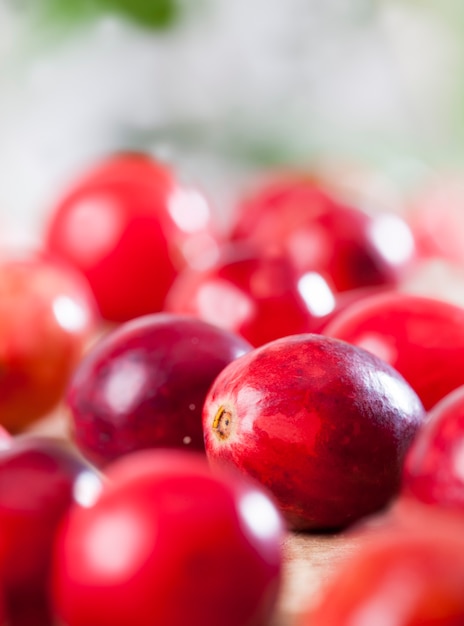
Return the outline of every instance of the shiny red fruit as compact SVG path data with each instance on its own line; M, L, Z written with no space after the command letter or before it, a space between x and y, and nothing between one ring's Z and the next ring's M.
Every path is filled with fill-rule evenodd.
M299 280L290 262L284 257L272 257L258 256L239 247L234 247L227 250L217 263L202 271L186 271L180 274L168 294L165 305L166 310L176 313L193 315L208 322L227 329L242 336L254 346L258 346L283 336L311 331L321 318L331 310L336 301L331 289L322 276L314 272L306 274Z
M100 479L93 469L64 442L47 438L23 436L14 439L8 449L0 449L0 587L5 593L11 624L32 622L42 614L42 621L49 612L48 599L48 579L52 546L59 521L73 501L78 501L87 506L101 486Z
M316 607L307 613L300 622L300 626L368 626L460 626L464 621L464 597L462 591L462 581L464 577L464 541L462 535L462 525L443 521L439 525L436 519L424 517L421 526L409 531L395 529L367 539L357 552L347 560L323 589L322 596Z
M445 508L456 509L464 513L464 385L451 393L434 406L428 415L427 422L420 429L406 458L403 480L403 493L428 504L441 506Z
M384 507L399 490L404 455L424 415L423 407L414 391L394 369L368 352L331 338L308 334L279 339L253 351L227 366L214 382L205 402L203 416L207 456L213 467L231 464L260 482L272 492L292 528L302 530L338 529Z
M212 229L211 210L206 200L198 190L180 183L168 167L142 154L120 154L109 158L91 170L73 186L51 213L45 243L50 252L72 264L84 273L92 288L103 317L111 321L120 322L161 310L165 296L179 270L187 265L201 263L200 258L209 258L216 253L217 245Z
M360 287L380 285L395 285L400 281L415 256L414 240L410 229L404 220L395 214L386 213L370 215L356 208L343 205L312 180L299 177L288 178L266 184L238 207L231 237L236 241L245 241L263 252L278 252L289 256L298 272L318 271L328 278L339 292Z
M453 176L449 174L431 178L425 183L412 200L407 217L415 236L419 253L426 257L436 257L448 260L461 266L464 262L464 186L461 174Z
M448 302L426 297L391 292L364 299L348 308L338 316L324 329L324 333L366 349L380 357L397 369L417 392L427 410L451 391L464 383L464 309Z
M13 433L21 430L27 425L50 412L61 400L72 371L81 357L86 346L96 329L96 305L84 278L68 267L38 256L0 261L0 424Z
M97 464L102 465L126 453L143 448L156 447L174 447L204 450L201 414L204 399L213 380L228 363L249 351L251 347L245 340L229 332L192 317L164 314L153 314L123 324L92 348L76 369L67 393L67 403L72 421L74 439L83 454Z
M68 626L125 626L132 624L139 626L219 626L266 626L274 608L279 588L282 556L283 524L273 503L259 487L233 474L212 474L203 456L179 451L142 451L124 458L108 469L109 486L91 508L74 507L63 524L55 546L53 596L57 616Z

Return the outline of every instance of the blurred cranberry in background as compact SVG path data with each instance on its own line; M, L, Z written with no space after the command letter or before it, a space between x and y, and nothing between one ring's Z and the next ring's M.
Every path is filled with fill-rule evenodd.
M90 169L70 190L50 213L46 239L47 249L56 256L69 262L81 271L88 279L103 317L109 321L120 322L161 310L167 292L179 270L186 266L201 267L216 257L217 243L213 229L211 211L207 201L197 189L181 183L168 167L143 154L127 153L113 156Z
M100 476L68 444L49 438L23 436L13 439L11 446L5 450L0 449L0 589L4 590L12 624L44 626L50 623L48 602L48 578L52 546L59 521L72 502L77 501L87 507L101 488Z
M315 272L307 273L299 278L287 257L259 255L237 244L226 249L217 263L202 271L186 270L178 276L167 296L165 306L166 310L174 313L194 315L206 321L241 335L255 347L286 335L310 332L315 328L321 318L332 310L335 304L335 298L329 285L321 275Z
M464 597L462 593L462 581L464 577L464 541L462 535L462 520L423 515L416 522L421 522L420 526L405 528L396 527L386 528L380 533L366 536L356 552L344 561L329 581L322 587L320 599L312 610L307 611L306 616L298 622L302 626L328 625L332 626L365 626L369 625L408 626L460 626L464 620Z
M361 287L381 285L396 285L402 278L415 257L415 247L412 233L406 222L399 216L393 213L366 213L357 208L344 205L313 180L295 176L267 183L244 200L237 208L230 238L236 241L246 241L264 252L279 252L288 254L299 274L309 271L318 271L327 277L339 292Z
M387 362L400 372L420 397L425 408L429 409L451 391L464 383L464 308L442 300L394 292L388 292L370 296L352 304L333 319L324 329L324 334L341 339L370 351Z
M98 314L92 294L84 278L70 267L39 255L30 255L25 257L0 260L0 424L13 433L19 431L29 424L50 412L60 401L71 374L96 328Z
M461 386L442 399L429 413L427 421L420 429L408 453L404 467L403 486L403 495L409 496L427 504L434 505L464 513L464 386Z
M464 184L462 175L443 174L428 178L411 199L406 215L415 235L419 253L423 256L441 258L446 259L458 265L464 265Z

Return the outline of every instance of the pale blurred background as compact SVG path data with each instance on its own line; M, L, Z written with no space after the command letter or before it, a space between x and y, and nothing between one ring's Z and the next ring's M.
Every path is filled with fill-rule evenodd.
M201 184L214 201L221 215L226 215L238 187L249 175L269 167L290 166L309 168L318 165L372 172L379 183L379 195L409 188L435 170L460 169L464 155L464 2L455 0L233 0L0 0L0 240L23 243L36 240L46 212L79 169L111 150L143 148L174 163L187 176Z

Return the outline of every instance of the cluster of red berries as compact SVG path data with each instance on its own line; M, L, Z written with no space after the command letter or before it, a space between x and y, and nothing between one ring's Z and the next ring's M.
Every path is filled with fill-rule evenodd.
M365 212L343 202L314 178L291 174L266 183L239 204L226 234L216 227L210 204L199 190L182 183L171 169L145 155L123 153L100 163L73 187L49 216L41 250L27 257L4 259L0 266L0 423L3 427L0 443L0 610L9 626L129 626L267 626L276 609L282 574L284 531L339 531L381 514L388 532L375 537L350 565L360 575L343 575L329 587L318 608L304 615L305 626L460 624L464 618L462 541L459 537L464 486L464 310L449 302L401 293L402 281L422 257L413 231L399 214ZM25 429L58 406L66 408L69 431L67 442L24 434ZM428 528L419 535L411 520Z

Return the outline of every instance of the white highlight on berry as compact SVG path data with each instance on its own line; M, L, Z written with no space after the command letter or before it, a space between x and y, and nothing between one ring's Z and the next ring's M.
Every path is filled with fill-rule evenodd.
M210 209L204 197L198 192L192 189L180 188L176 188L170 196L168 203L168 209L172 218L179 228L185 232L189 233L193 233L206 227L210 217Z
M80 306L70 298L66 296L59 296L54 299L52 306L53 313L60 326L66 330L73 332L77 332L85 328L88 322L88 316L84 308Z
M414 250L414 240L410 229L403 219L394 214L382 214L374 218L370 229L370 233L373 240L387 260L394 264L401 264L406 262L412 258Z
M113 511L109 514L100 516L94 523L87 536L85 548L86 558L91 561L96 571L109 574L115 579L120 575L127 577L129 571L137 572L146 555L145 551L146 545L146 534L152 534L152 532L144 532L141 526L142 520L126 509L125 511Z
M123 415L129 411L134 407L142 393L147 382L147 373L144 365L136 361L130 360L126 354L125 356L113 362L110 375L108 377L103 391L106 401L110 407L115 413Z
M73 488L73 496L75 501L80 505L86 508L93 506L97 500L102 490L103 486L101 479L93 471L84 471L77 478Z
M327 283L321 275L315 272L307 272L298 280L298 290L311 313L318 316L322 316L331 313L335 306L335 298Z
M239 509L243 519L252 532L262 540L272 539L282 529L281 519L277 510L268 497L258 491L252 491L243 496L239 503Z

